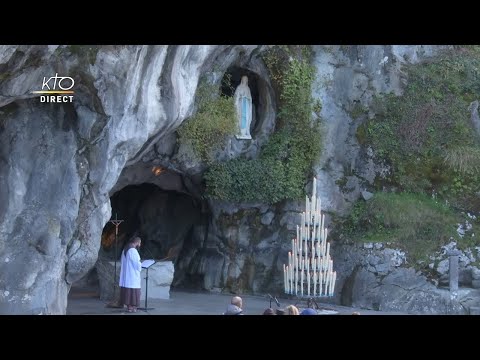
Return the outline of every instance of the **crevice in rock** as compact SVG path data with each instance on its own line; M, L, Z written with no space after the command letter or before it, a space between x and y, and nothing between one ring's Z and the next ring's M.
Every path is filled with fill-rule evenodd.
M345 280L344 284L340 293L340 304L344 306L352 306L353 300L353 290L356 276L360 268L361 267L357 264L351 273Z

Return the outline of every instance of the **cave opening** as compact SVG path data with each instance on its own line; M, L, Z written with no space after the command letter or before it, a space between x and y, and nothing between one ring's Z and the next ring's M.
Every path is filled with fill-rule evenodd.
M97 265L83 278L72 285L72 291L97 293L101 298L106 299L112 295L108 292L102 294L101 285L98 270L98 264L117 261L116 266L120 270L120 257L122 249L132 236L137 235L143 240L139 251L141 259L154 259L158 261L172 261L174 266L174 280L171 287L196 287L194 276L186 275L192 254L197 252L199 245L198 237L203 235L203 229L209 217L208 209L200 199L185 192L170 190L166 190L159 186L151 183L143 183L135 185L128 185L116 191L110 198L112 210L111 220L123 220L118 227L118 233L115 237L115 225L109 220L104 227L102 233ZM108 277L108 282L114 281Z
M124 221L119 226L116 250L115 246L115 226L109 221L103 229L99 257L110 260L119 259L121 251L128 239L135 235L141 236L142 244L139 252L142 259L169 260L176 262L181 254L184 244L188 242L194 226L200 223L202 219L202 207L200 201L194 197L186 193L168 190L164 190L156 185L148 183L137 185L129 185L118 191L111 196L112 216L113 221L116 217Z

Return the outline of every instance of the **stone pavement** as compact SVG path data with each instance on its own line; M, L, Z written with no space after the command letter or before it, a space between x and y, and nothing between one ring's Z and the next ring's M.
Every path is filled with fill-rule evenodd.
M147 304L149 308L155 308L146 312L139 310L135 313L129 313L122 309L106 307L106 302L100 300L96 291L82 292L77 290L70 292L67 309L67 315L125 315L129 316L136 315L221 315L226 309L233 295L201 292L192 292L175 290L170 292L170 299L166 300L153 300L149 299ZM354 312L358 312L363 315L401 315L406 313L383 312L346 307L328 304L324 304L318 303L319 307L324 310L324 314L350 315ZM245 311L245 315L261 315L265 309L269 307L269 301L266 296L239 295L243 298L243 306ZM291 304L295 304L295 301L279 298L280 306L282 309ZM276 304L272 301L272 308L277 309ZM145 305L143 300L141 306Z

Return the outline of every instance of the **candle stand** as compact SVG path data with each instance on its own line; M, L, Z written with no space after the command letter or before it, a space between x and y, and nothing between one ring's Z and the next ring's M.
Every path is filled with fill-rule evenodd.
M330 244L327 240L327 230L325 227L325 216L321 210L321 203L320 198L316 196L316 180L314 177L312 196L311 200L306 195L306 210L302 214L300 226L297 225L296 234L296 238L292 239L292 248L288 255L288 264L284 266L284 293L298 300L297 303L306 302L307 307L319 309L317 299L333 296L336 279L336 273L333 269L333 263L330 253Z

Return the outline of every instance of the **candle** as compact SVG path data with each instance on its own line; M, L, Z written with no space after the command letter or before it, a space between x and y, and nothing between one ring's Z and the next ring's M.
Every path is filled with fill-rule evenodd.
M333 272L333 276L332 285L331 294L333 297L334 291L334 290L336 279L336 272Z
M304 259L302 259L301 264L301 280L300 278L301 284L301 295L303 298L303 288L304 272Z
M307 295L310 296L310 274L307 270Z
M316 199L316 179L314 176L313 183L312 198L312 199Z
M283 265L284 275L284 291L286 294L287 290L287 285L286 270L285 264Z
M312 225L311 221L310 221L307 227L307 241L310 241L311 239Z
M311 209L310 209L313 217L314 215L315 217L316 207L316 199L317 198L313 197L312 198L311 204L309 204Z
M285 268L285 272L286 288L286 293L289 293L290 283L289 279L289 275L290 269L289 271L289 266L286 266Z
M315 255L314 241L314 237L312 234L312 238L310 244L310 255L311 259L314 259Z
M295 272L295 294L297 297L298 291L298 267L296 267Z
M319 296L322 296L322 280L323 282L322 272L320 272L318 273L319 287Z
M327 295L329 296L331 295L331 291L333 275L332 273L329 273L329 282L328 291Z
M327 271L325 274L324 272L324 295L326 296L328 295L329 283L329 276Z
M300 232L298 224L296 228L296 233L297 235L296 240L298 240L300 235Z
M306 206L305 204L306 211L309 211L310 209L310 202L307 194L306 196L306 200L305 202Z
M294 290L294 286L293 288L294 282L294 271L293 266L290 270L290 293L293 294Z

